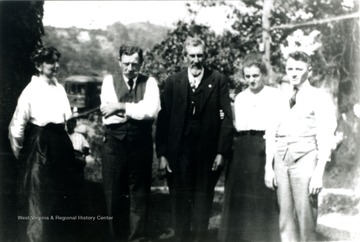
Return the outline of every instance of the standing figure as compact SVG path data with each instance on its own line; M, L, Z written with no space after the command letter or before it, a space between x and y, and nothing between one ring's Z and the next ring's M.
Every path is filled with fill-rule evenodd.
M112 217L109 221L111 237L114 241L139 241L146 238L146 224L151 183L153 152L152 125L154 120L157 116L160 106L159 90L155 79L139 73L143 60L143 54L142 49L132 46L121 46L119 50L119 59L120 73L106 76L103 82L101 93L101 110L105 127L102 162L103 182L108 215Z
M279 241L278 216L275 192L267 188L264 183L265 165L265 131L269 126L273 125L274 119L277 115L278 105L281 104L280 100L281 93L276 89L271 87L265 86L265 82L267 73L266 65L262 61L260 55L254 53L246 56L243 62L242 68L243 76L248 86L248 88L236 96L234 104L235 124L236 131L232 158L228 164L226 176L225 195L219 235L220 241L236 242L239 241Z
M183 51L184 58L189 68L172 75L166 80L161 101L162 105L157 124L157 154L160 159L159 169L161 173L167 172L174 217L176 239L187 242L194 240L207 241L206 236L214 194L214 189L226 158L231 150L233 127L230 100L226 77L218 72L210 70L204 66L206 51L204 41L197 37L188 37L185 41Z
M66 126L67 124L67 130L68 134L73 146L75 155L76 165L76 174L78 179L79 177L79 182L82 182L84 179L84 169L86 165L86 158L90 153L90 147L88 142L82 133L75 132L75 127L76 129L77 122L76 118L71 118L73 119L68 120Z
M18 219L20 226L20 241L69 241L68 232L63 229L68 222L56 221L56 216L68 215L72 216L77 215L69 210L74 202L70 200L74 196L75 181L74 183L75 160L73 147L65 128L65 123L71 116L71 109L63 86L58 83L55 77L59 69L59 59L61 55L58 50L52 47L41 47L32 54L31 59L35 65L36 73L19 97L17 106L9 127L9 137L12 149L16 158L19 159L19 210L18 215L26 218Z
M289 54L286 65L286 72L294 91L290 98L289 102L285 101L286 107L282 111L274 130L267 135L267 157L265 183L270 188L277 187L276 191L280 210L280 229L281 241L316 241L317 206L317 199L323 185L322 181L326 163L330 160L331 150L333 146L334 134L336 127L336 113L331 97L321 90L312 86L308 80L312 70L310 57L305 52L297 51Z

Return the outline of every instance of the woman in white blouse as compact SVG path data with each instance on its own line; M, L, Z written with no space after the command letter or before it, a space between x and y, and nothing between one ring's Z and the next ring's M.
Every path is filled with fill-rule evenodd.
M266 187L264 181L265 155L265 142L264 138L265 132L272 124L276 115L277 106L280 101L280 92L276 89L271 87L265 86L265 82L267 73L266 66L262 61L260 55L254 53L245 57L242 67L243 76L248 86L248 88L236 96L234 104L234 112L236 133L234 142L233 155L228 165L226 176L225 195L221 225L219 233L219 237L221 241L279 241L278 216L276 206L276 197L275 192Z
M71 197L74 193L75 184L73 180L75 163L73 147L65 129L65 121L71 117L71 111L65 90L57 81L55 77L59 68L59 59L61 55L54 47L41 47L32 54L31 59L35 65L36 73L19 97L17 106L9 126L9 138L14 155L19 161L19 207L18 215L25 216L25 220L19 220L20 226L20 241L57 241L66 235L64 223L56 223L56 217L66 214L70 215L68 210L72 205Z

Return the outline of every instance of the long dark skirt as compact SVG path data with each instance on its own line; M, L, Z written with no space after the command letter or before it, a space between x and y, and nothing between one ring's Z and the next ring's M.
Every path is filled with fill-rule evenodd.
M278 224L279 224L275 191L269 189L265 186L264 179L265 155L265 142L263 138L263 132L257 132L248 133L244 135L239 135L235 138L233 156L227 167L225 194L222 217L221 226L219 232L219 237L220 241L234 242L241 241L280 241Z
M49 124L44 127L29 124L25 131L25 136L24 147L21 152L20 161L19 192L18 216L22 216L24 218L18 217L20 231L19 232L20 241L64 241L70 239L69 229L73 220L65 219L64 215L68 217L77 215L74 210L75 203L74 198L77 189L77 183L75 179L74 168L75 163L74 152L71 142L64 128L64 125L58 124Z

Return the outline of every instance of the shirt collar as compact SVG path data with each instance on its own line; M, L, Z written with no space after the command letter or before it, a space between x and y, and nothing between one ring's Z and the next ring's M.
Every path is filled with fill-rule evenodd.
M45 84L48 86L58 86L58 82L56 78L54 76L51 80L51 82L47 82L49 81L44 78L45 77L39 76L32 76L31 82L32 81L33 81L40 85Z
M124 75L123 74L123 78L128 88L130 89L130 87L128 83L129 79L130 78L128 78ZM133 87L137 86L136 85L137 79L138 79L138 75L134 78L133 79L134 82Z
M196 84L197 87L200 83L204 75L204 69L202 66L202 70L199 76L195 77L191 74L190 69L189 67L188 70L188 78L190 83L194 80Z
M311 88L311 84L310 84L309 80L307 80L302 83L302 84L298 86L297 99L305 95L306 96L308 92L309 88ZM290 98L294 93L294 89L291 89L291 93L289 93Z
M298 90L300 91L300 90L308 88L310 85L311 87L309 80L308 79L304 81L304 82L297 86Z
M262 89L257 93L253 93L250 89L249 87L244 90L244 92L247 91L245 92L252 96L256 96L257 97L263 95L266 91L267 87L265 84Z

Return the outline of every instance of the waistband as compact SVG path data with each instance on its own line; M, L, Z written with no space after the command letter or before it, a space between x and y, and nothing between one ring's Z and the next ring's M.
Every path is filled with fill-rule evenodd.
M45 129L60 130L64 130L65 126L65 124L63 123L49 123L43 126L40 126L30 122L28 124L29 127Z
M265 135L265 131L251 130L247 130L245 131L238 131L235 133L235 137L244 136L263 136Z
M276 135L275 137L277 142L293 143L304 142L309 142L313 143L316 142L316 135L302 136L280 135Z
M132 129L136 128L139 129L139 128L143 130L144 129L151 129L152 127L153 120L145 120L137 121L139 120L133 121L129 121L128 119L128 121L121 123L117 123L104 125L107 130L115 130L132 128Z
M43 126L41 126L34 124L30 122L29 121L25 129L25 132L30 133L34 132L49 131L57 133L67 132L65 130L65 124L63 123L58 124L54 123L49 123Z
M119 128L127 125L124 123L117 123L115 124L109 124L105 125L106 129L110 129L110 130Z
M314 138L317 136L315 134L307 135L288 135L280 134L276 134L275 137L278 138L285 138L294 137L303 139Z

